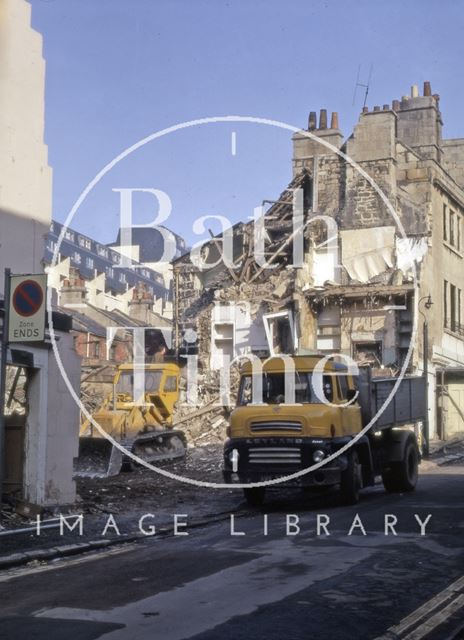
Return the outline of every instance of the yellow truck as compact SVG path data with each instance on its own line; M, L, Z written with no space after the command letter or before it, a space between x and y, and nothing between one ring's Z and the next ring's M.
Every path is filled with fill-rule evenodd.
M226 483L254 484L285 477L309 468L334 454L353 440L376 415L394 389L398 378L373 378L369 367L360 367L358 376L352 376L346 366L331 360L324 362L317 380L323 394L317 392L316 371L323 355L310 356L293 356L291 360L293 371L285 373L286 358L273 357L261 362L257 372L248 361L241 369L237 406L231 414L227 440L224 446L223 475ZM389 402L370 429L344 452L319 468L282 483L306 487L338 487L344 504L358 503L360 489L375 483L376 477L381 476L386 490L392 492L412 491L416 486L420 453L415 433L410 427L424 419L425 380L422 376L406 376L399 383ZM266 488L273 485L244 488L245 498L250 505L263 504ZM286 381L293 378L293 401L285 403Z
M112 393L107 396L99 408L92 413L92 418L103 431L138 457L150 463L177 459L185 456L187 445L183 432L172 428L174 410L179 397L180 366L176 363L164 362L144 365L144 393L142 397L134 399L134 365L130 364L119 365L114 376ZM79 437L79 455L74 469L78 475L115 475L121 470L123 463L130 464L130 460L101 433L88 418L84 417L81 423Z

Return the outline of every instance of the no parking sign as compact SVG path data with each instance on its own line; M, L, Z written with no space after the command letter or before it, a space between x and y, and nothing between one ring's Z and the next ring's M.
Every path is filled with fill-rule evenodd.
M28 342L44 340L45 328L45 306L47 279L45 274L35 275L12 275L10 283L9 323L8 342Z

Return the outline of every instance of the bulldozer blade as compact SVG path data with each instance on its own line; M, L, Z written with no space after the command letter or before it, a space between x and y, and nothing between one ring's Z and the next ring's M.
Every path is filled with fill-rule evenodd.
M104 438L88 437L81 437L79 440L79 456L75 462L74 473L75 476L91 476L105 477L119 474L121 470L123 461L123 453L108 440Z

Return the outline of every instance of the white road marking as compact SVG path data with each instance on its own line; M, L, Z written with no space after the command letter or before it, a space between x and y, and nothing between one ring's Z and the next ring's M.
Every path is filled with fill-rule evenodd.
M438 612L405 637L404 640L420 640L429 634L430 632L441 624L446 622L449 618L453 614L464 606L464 594L460 594L456 599L452 601L443 609Z
M443 622L456 610L464 606L464 595L460 594L443 608L422 624L408 635L404 636L403 634L431 614L442 605L446 603L458 592L464 588L464 575L406 617L397 625L390 627L385 634L374 640L389 640L403 636L403 640L419 640L424 637L434 628ZM431 622L433 626L429 626Z
M236 154L236 133L234 130L231 135L231 152L234 157Z
M37 566L23 566L6 570L0 574L0 583L8 582L14 579L23 577L29 575L62 569L67 569L68 567L103 559L112 556L130 552L140 548L137 543L126 543L120 547L114 548L90 551L81 556L74 557L64 556L52 564L48 564ZM155 541L155 538L148 539Z
M105 635L105 640L126 640L129 634L132 640L146 640L161 637L165 640L182 640L204 632L226 622L235 616L251 614L260 606L282 600L320 581L344 574L353 566L366 559L374 553L374 549L353 548L349 554L345 547L327 545L313 554L306 553L302 546L287 538L283 543L279 540L258 545L261 556L197 579L170 590L105 611L68 608L43 609L35 614L43 618L69 619L119 623L125 625L124 629L112 631ZM189 615L179 615L179 611L188 611Z

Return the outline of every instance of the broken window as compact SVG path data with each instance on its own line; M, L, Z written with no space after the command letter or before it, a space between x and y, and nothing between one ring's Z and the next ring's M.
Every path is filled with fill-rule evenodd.
M382 364L382 341L364 341L362 342L353 342L353 357L356 362L363 364L367 364L376 367Z
M6 378L5 403L5 415L10 415L14 413L23 414L26 412L27 406L27 392L28 374L26 368L13 365L7 365Z
M265 314L263 319L270 355L283 354L291 354L295 352L297 345L296 333L292 313L291 311L277 312L279 313Z

